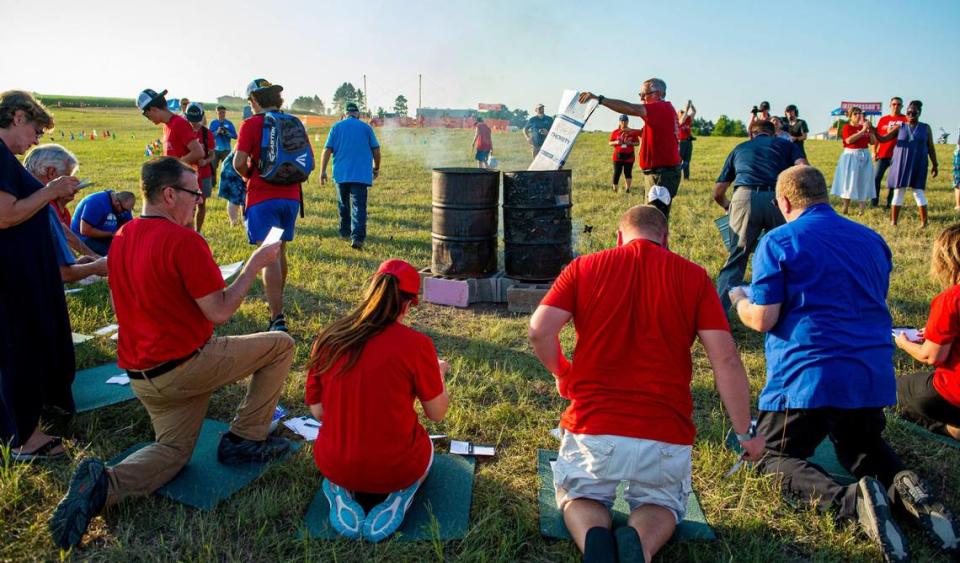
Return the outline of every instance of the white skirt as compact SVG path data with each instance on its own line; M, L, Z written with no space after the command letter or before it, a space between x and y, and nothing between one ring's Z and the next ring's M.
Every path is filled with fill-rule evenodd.
M871 200L875 195L875 174L869 150L845 148L839 159L834 175L831 194L846 199L857 201Z

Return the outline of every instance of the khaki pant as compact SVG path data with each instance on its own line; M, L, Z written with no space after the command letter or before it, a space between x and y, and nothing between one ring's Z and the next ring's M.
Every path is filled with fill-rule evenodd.
M213 391L253 374L246 393L229 430L239 437L257 441L266 439L273 414L294 356L294 340L284 332L270 332L250 335L211 338L195 357L170 371L150 380L131 380L131 387L150 415L157 440L108 469L109 485L107 506L127 496L148 495L171 480L190 459Z

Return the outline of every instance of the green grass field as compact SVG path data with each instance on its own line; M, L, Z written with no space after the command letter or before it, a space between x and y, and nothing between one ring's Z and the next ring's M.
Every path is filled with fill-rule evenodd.
M0 561L53 560L62 557L101 560L236 560L413 561L426 560L575 561L580 557L573 543L544 540L538 532L536 449L557 447L549 433L566 403L557 396L552 379L533 356L526 341L527 316L508 314L504 305L459 309L423 304L410 315L410 324L433 338L440 354L454 366L447 382L453 400L445 422L426 425L430 432L497 445L497 457L477 463L469 536L462 541L366 544L344 541L328 542L297 539L305 510L321 483L308 446L208 514L156 497L130 500L93 521L85 543L68 556L58 552L47 537L46 521L63 494L76 460L92 455L108 459L134 443L152 439L150 420L137 401L76 416L73 462L30 465L0 464ZM317 173L305 187L306 212L289 251L291 268L286 300L288 323L298 343L297 358L280 402L297 414L308 413L303 401L304 367L311 339L330 319L348 310L381 260L399 256L419 267L430 265L430 167L472 165L471 131L378 131L384 146L382 176L370 192L368 245L359 253L338 238L334 188L320 185ZM728 425L705 355L697 344L693 388L698 436L694 452L694 485L719 540L708 544L670 544L658 558L663 561L873 561L880 554L855 526L839 523L810 509L791 508L768 479L743 470L727 480L721 477L736 459L721 446ZM895 263L889 301L896 325L924 324L929 301L939 290L927 275L929 248L936 233L955 220L948 169L951 146L937 146L943 174L929 184L931 226L921 231L911 199L894 230L880 209L855 218L882 234L893 250ZM134 110L58 109L54 141L63 142L59 131L116 130L118 139L63 143L80 157L80 177L96 179L99 189L137 190L145 143L161 134ZM712 221L721 213L709 194L727 152L742 139L702 138L695 142L691 181L684 182L671 215L671 248L716 274L727 256ZM568 162L573 171L576 251L586 253L613 246L617 219L626 208L642 201L639 188L629 195L609 191L610 158L605 133L583 134ZM892 427L886 435L907 462L926 476L955 512L960 512L960 450L939 446ZM209 201L205 233L219 264L245 259L251 250L242 229L229 227L223 199ZM74 331L88 334L113 321L106 284L99 283L67 298ZM258 282L231 322L217 329L218 335L241 334L265 329L268 311ZM761 336L733 324L755 399L765 379ZM503 170L525 169L530 155L520 133L494 135L495 152ZM112 341L100 338L77 347L78 369L114 360ZM841 148L837 142L808 142L809 159L830 179ZM243 395L243 383L215 393L207 416L227 421ZM915 530L907 528L916 561L939 560ZM899 351L896 357L898 374L920 367ZM567 328L563 343L570 352L574 333ZM321 147L326 131L311 131ZM584 224L594 226L592 234L582 234Z

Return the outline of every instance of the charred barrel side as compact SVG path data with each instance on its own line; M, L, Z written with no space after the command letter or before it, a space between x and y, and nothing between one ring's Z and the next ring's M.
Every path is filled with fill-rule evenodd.
M498 271L497 248L499 186L499 172L472 168L438 168L433 170L432 185L432 262L431 269L434 274L456 277L482 277L494 274Z
M564 266L572 260L572 231L571 208L572 174L569 169L553 171L527 171L505 172L503 178L504 255L506 276L513 278L532 281L552 280L558 275Z

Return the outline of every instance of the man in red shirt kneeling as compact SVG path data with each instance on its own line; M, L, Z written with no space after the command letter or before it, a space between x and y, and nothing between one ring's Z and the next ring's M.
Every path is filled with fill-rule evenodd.
M748 460L755 461L761 457L766 442L751 427L749 386L720 301L704 268L667 250L668 227L665 216L655 207L641 204L628 210L619 221L618 247L575 259L564 269L530 320L529 339L538 358L555 377L559 394L572 402L561 417L562 439L554 474L557 502L569 531L587 561L616 561L614 541L621 560L649 560L668 541L685 512L691 485L691 452L694 439L691 346L699 336L713 368L717 388ZM631 510L628 526L611 534L611 510L620 481L628 481L624 496ZM571 318L575 321L576 335L575 362L566 360L557 335Z
M294 355L294 340L284 332L272 332L241 336L213 337L214 324L226 323L243 301L259 271L277 259L281 243L258 247L232 285L227 287L204 239L192 227L197 203L202 199L195 170L172 157L160 157L147 162L142 166L143 215L124 225L115 236L108 268L111 293L120 330L118 342L118 365L127 371L133 391L149 413L156 435L156 442L130 455L118 464L108 467L99 459L88 457L78 465L67 493L57 507L49 523L54 543L65 549L78 544L93 516L125 497L148 495L175 477L191 457L213 391L253 374L247 391L228 432L220 440L217 459L224 464L263 462L279 457L289 449L288 440L268 436L270 423Z

